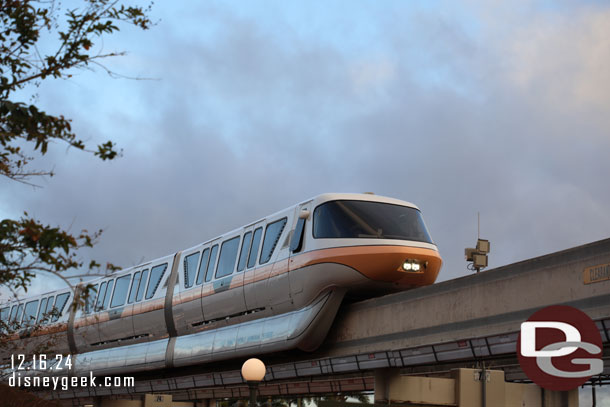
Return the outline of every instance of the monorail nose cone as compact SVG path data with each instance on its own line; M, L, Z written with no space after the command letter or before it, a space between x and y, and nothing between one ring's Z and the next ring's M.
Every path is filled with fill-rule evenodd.
M258 382L262 381L266 373L266 367L264 363L260 360L256 358L251 358L246 361L242 366L241 372L244 379L249 382Z

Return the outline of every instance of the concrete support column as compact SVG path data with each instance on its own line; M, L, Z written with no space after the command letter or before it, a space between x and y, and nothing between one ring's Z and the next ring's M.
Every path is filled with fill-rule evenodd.
M172 407L172 395L160 394L144 394L144 400L143 407Z
M541 402L542 407L578 407L579 405L578 388L568 391L551 391L542 389L542 394L543 396Z
M143 406L143 402L142 400L120 399L105 399L100 405L100 407L141 407Z
M481 369L459 369L451 371L455 381L455 394L456 404L461 407L472 406L488 407L501 406L505 404L505 389L504 372L497 370L485 370L485 372Z
M377 404L389 404L390 398L390 384L392 379L400 378L400 369L396 368L386 368L384 369L379 369L375 370L374 381L374 402Z
M393 403L400 404L409 403L431 405L452 405L454 402L454 380L446 378L433 378L427 377L405 376L400 376L400 369L380 369L375 372L375 404L389 404Z

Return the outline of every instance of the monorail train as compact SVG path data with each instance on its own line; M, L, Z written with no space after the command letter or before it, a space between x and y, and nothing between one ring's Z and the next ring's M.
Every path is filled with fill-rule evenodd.
M71 307L74 296L86 289L83 283L73 292L67 288L1 305L1 319L9 323L21 322L24 327L10 338L17 348L4 347L1 352L5 361L16 348L21 353L34 350L45 344L47 353L73 354L73 373L113 374L182 366L298 348L305 351L314 351L324 339L344 297L365 298L431 284L436 280L442 261L425 225L419 209L411 203L371 194L334 194L323 194L193 247L162 258L117 272L109 276L87 282L90 292L87 303L81 307ZM48 323L40 324L44 315L53 311ZM27 328L35 323L38 329Z

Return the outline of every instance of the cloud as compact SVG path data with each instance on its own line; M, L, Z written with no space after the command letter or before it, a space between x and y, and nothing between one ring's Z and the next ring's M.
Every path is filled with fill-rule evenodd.
M497 10L476 2L455 16L426 7L413 10L396 6L391 14L371 6L365 30L350 25L349 46L341 47L343 29L326 32L294 26L299 19L271 20L217 4L204 9L192 9L186 21L198 21L202 29L180 25L180 10L173 10L150 32L147 43L135 46L123 66L144 68L151 81L110 80L86 73L70 82L52 82L40 89L42 103L73 118L75 129L93 140L116 139L125 150L123 158L105 164L58 145L44 161L55 166L57 174L40 192L12 184L2 188L13 199L9 211L27 210L48 222L80 228L104 228L107 232L89 256L129 266L183 249L260 218L321 192L374 192L415 202L420 208L445 260L442 280L466 274L463 249L476 241L476 212L481 211L481 236L491 240L490 265L497 266L608 237L610 190L604 187L610 166L605 153L609 150L608 79L608 10L546 10L528 6Z
M509 49L511 68L511 78L514 84L520 87L524 93L540 92L544 96L547 103L558 105L569 111L573 109L592 109L605 110L610 103L610 96L607 91L610 86L610 71L607 67L610 59L610 11L585 8L574 13L555 15L553 19L540 15L526 26L516 31Z
M371 91L384 87L389 82L394 80L395 70L392 62L387 59L381 59L379 60L370 60L360 61L353 64L350 70L351 81L356 93L367 94Z

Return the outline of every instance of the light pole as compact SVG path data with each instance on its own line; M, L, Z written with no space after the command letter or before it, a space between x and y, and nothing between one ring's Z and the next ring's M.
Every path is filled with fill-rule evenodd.
M242 366L241 372L243 377L248 384L250 392L250 407L256 407L256 392L260 381L262 381L266 373L266 368L264 364L261 360L255 358L251 358L246 361Z

